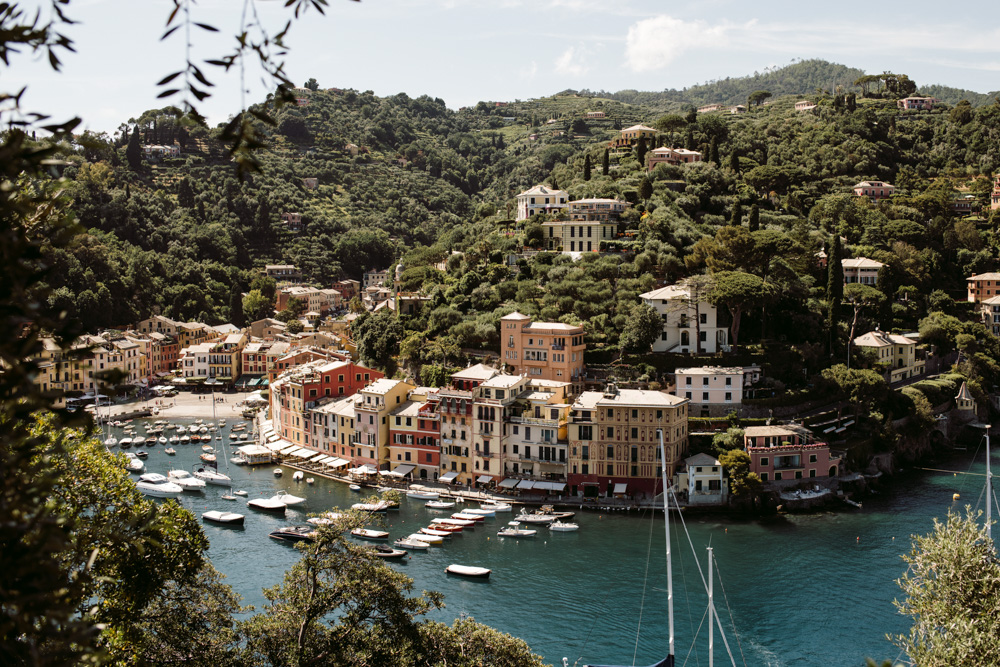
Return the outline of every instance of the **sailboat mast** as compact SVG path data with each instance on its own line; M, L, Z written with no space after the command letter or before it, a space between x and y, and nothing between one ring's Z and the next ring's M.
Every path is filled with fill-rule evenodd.
M665 519L664 523L666 539L667 596L669 636L669 649L668 653L671 659L669 664L673 664L672 658L675 654L674 647L674 616L673 601L674 597L673 590L670 528L669 515L669 502L666 467L666 457L663 433L662 429L657 429L659 441L661 464L661 473L663 488L663 494Z
M990 453L990 437L989 432L990 426L987 424L986 431L986 527L987 537L992 541L991 526L991 514L993 499L991 466Z
M714 601L713 551L713 547L707 547L708 557L708 566L707 570L708 576L708 602L709 606L708 610L709 616L708 632L709 642L709 650L708 661L709 667L713 667L714 663L714 622L715 618Z

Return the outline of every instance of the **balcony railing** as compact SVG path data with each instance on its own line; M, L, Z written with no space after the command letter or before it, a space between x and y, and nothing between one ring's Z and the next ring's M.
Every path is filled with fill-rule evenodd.
M533 417L519 416L513 416L508 418L511 423L552 426L559 427L559 420Z
M552 350L562 351L565 350L565 345L555 344L554 343L551 347Z

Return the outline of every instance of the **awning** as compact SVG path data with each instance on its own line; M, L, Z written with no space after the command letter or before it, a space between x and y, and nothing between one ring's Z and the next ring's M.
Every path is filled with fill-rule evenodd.
M416 467L415 465L411 464L401 464L394 468L392 472L401 477L406 475L412 472Z
M289 445L279 450L279 453L283 455L291 455L292 452L297 450L300 448L296 445Z
M622 494L626 493L627 489L627 483L616 483L614 487L613 494Z
M451 483L453 481L457 478L458 474L457 472L449 472L439 477L439 481L447 483Z
M353 474L378 474L378 469L371 465L368 464L351 469L349 472Z
M325 465L334 469L342 467L349 465L350 461L339 458L333 458L325 462Z
M257 445L246 445L238 448L238 451L248 456L261 456L271 454L270 450Z
M321 454L317 454L309 459L307 459L311 462L316 462L322 459L328 458L328 455L323 454L319 453Z
M492 477L488 475L481 475L477 478L477 482L483 484L488 483L492 481Z
M516 488L519 490L526 490L534 488L535 484L534 480L520 480Z
M560 492L564 491L566 487L566 483L556 482L550 482L551 490L556 492Z
M507 478L503 480L497 485L501 488L512 488L516 486L519 480L511 478Z

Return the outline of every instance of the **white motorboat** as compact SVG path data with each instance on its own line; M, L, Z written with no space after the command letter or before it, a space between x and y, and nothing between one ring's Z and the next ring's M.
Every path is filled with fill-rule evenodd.
M292 479L295 481L302 481L304 478L304 472L300 470L298 470L293 473Z
M188 444L191 442L191 438L187 435L184 435L179 438L179 442L182 444Z
M404 550L392 548L384 545L375 547L375 555L380 558L387 559L393 559L406 557L409 553Z
M138 447L143 446L146 442L146 438L142 436L138 436L133 438L132 442L133 446Z
M282 502L287 506L294 506L306 502L305 498L292 495L283 490L279 490L273 497L274 500L278 500Z
M127 459L126 466L130 473L142 473L145 467L143 462L134 454L130 452L126 452Z
M273 475L276 477L281 477L283 473L283 471L279 468L275 468L273 471Z
M481 504L480 508L484 510L489 510L495 513L502 512L508 512L512 511L512 505L508 503L496 502L498 503L487 503Z
M269 533L269 537L280 541L291 542L314 542L317 532L313 526L291 526L277 529Z
M342 516L342 513L331 512L327 512L319 516L308 518L307 521L312 524L317 525L327 525L331 524Z
M215 452L214 448L210 445L203 445L202 447L202 451L205 452L209 453L213 453Z
M357 528L352 530L351 531L351 535L362 539L375 540L387 539L390 534L386 531L377 530L365 528Z
M247 461L241 456L233 456L235 457L230 457L229 461L236 465L246 465Z
M425 507L429 509L437 509L441 510L446 509L451 509L455 507L456 502L435 500L425 503Z
M158 497L162 498L179 496L183 491L182 487L169 481L162 475L155 473L149 473L141 476L137 484L138 490L145 495L152 497Z
M123 449L130 448L133 442L132 438L128 437L124 437L120 439L118 445Z
M479 508L467 508L462 510L462 513L471 515L475 515L487 517L495 517L495 511L487 509Z
M177 444L180 440L177 435L172 435L167 441L171 444Z
M429 543L422 540L414 539L411 537L397 539L392 543L399 548L420 550L424 550L429 547Z
M109 447L113 447L118 444L118 440L114 436L110 436L104 440L105 446Z
M442 545L444 538L422 533L415 533L410 535L406 538L407 540L420 541L433 546L436 545Z
M349 489L354 492L359 492L361 491L361 487L359 485L355 484L349 484Z
M203 520L221 525L240 526L244 525L245 516L241 514L229 512L217 511L207 511L201 515Z
M174 455L176 454L176 450L172 447L168 447L164 450L167 455Z
M578 523L570 522L557 521L550 524L549 525L550 530L558 532L568 532L577 531L579 527Z
M167 477L170 481L180 486L186 491L196 492L203 491L206 486L206 482L193 476L187 470L172 470L168 472Z
M485 516L476 514L467 513L463 511L451 515L451 518L455 519L466 520L477 522L485 522Z
M557 517L551 515L539 514L521 514L516 517L516 521L532 524L549 524L555 521Z
M220 473L215 469L207 467L199 467L194 473L194 477L202 480L209 484L224 486L232 486L232 481L230 477L224 474Z
M471 520L467 520L450 518L435 518L431 520L432 525L437 524L442 524L451 526L468 527L475 526L476 522Z
M240 496L244 496L244 497L248 496L248 492L244 490L238 490L234 492L234 495Z
M311 477L310 477L305 480L308 485L312 485L315 483L315 479Z
M407 497L417 499L432 500L438 500L440 493L431 489L418 485L413 485L408 488L406 495Z
M531 529L521 528L519 521L512 521L508 522L508 526L498 531L497 535L503 537L526 538L534 538L538 531Z
M166 444L169 442L167 438L162 436L160 436L157 441L161 444Z
M249 508L261 511L273 513L284 514L287 506L282 502L273 498L260 498L258 499L252 499L248 501L247 505Z
M466 577L488 579L492 571L491 569L479 567L458 565L459 564L451 564L445 569L446 573Z

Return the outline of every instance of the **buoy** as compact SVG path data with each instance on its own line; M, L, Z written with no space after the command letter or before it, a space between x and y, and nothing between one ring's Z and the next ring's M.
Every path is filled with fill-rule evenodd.
M958 493L954 493L953 496L953 501L957 501L960 497L960 494Z

